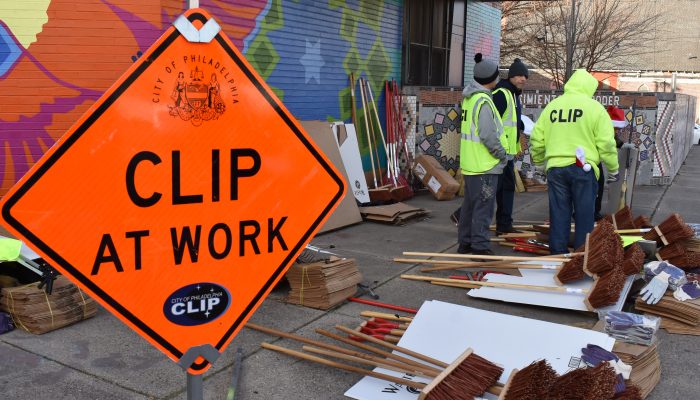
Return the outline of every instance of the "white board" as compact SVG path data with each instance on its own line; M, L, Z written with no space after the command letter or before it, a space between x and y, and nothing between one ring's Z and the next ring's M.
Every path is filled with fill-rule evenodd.
M356 199L362 204L369 203L370 199L368 188L364 172L356 131L353 124L345 124L342 122L332 122L333 135L339 148L343 164L347 173L350 187Z
M580 365L581 348L594 344L611 351L615 340L600 332L482 310L438 301L429 301L424 303L400 341L398 345L407 348L448 363L454 360L465 350L470 347L479 355L504 367L504 372L500 379L501 384L506 382L513 368L522 368L535 361L546 359L558 373L562 374ZM346 392L346 396L359 400L414 400L418 398L417 390L366 376ZM396 376L401 376L395 372L377 368L376 371ZM425 379L411 378L416 381L427 382ZM488 399L495 399L495 396L486 395Z
M589 311L584 303L585 294L537 291L488 287L484 287L477 289L472 289L467 293L471 297L504 301L508 302L582 311ZM557 286L554 280L557 271L549 269L520 269L522 277L500 274L488 274L484 277L490 282L522 284L529 285ZM616 304L599 309L620 311L632 285L634 277L629 276ZM565 285L564 287L580 289L591 289L594 279L587 277L585 279Z

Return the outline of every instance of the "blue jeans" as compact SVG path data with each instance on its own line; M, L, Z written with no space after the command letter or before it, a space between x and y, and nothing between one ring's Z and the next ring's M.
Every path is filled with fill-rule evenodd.
M575 224L574 249L585 243L586 235L593 230L595 202L598 184L593 170L586 172L581 168L573 164L566 167L553 167L548 170L547 175L549 203L550 229L549 240L551 254L562 254L568 252L572 213L575 213Z

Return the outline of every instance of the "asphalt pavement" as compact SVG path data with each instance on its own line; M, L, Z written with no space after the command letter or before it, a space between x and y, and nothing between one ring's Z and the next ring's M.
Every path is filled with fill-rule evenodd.
M186 376L180 368L115 317L101 308L95 317L77 324L41 335L33 335L18 329L0 336L0 399L66 399L77 400L100 399L186 399ZM592 327L596 320L595 314L469 298L463 290L404 280L399 275L416 270L416 265L395 263L391 260L405 251L456 252L456 228L449 218L450 213L460 205L461 197L448 201L436 201L428 192L421 192L405 203L430 210L429 217L397 226L366 222L317 236L312 244L355 259L366 283L371 285L382 302L417 308L426 300L439 300L502 313L586 328ZM259 342L266 341L297 347L296 343L244 328L204 376L204 399L225 399L232 374L237 347L242 349L244 356L236 400L301 399L314 400L343 399L343 393L359 379L358 375L321 366L262 349ZM673 212L679 212L687 222L700 222L700 146L695 146L671 186L636 186L632 207L634 215L648 214L656 224ZM361 320L359 314L362 310L387 311L356 303L346 303L329 311L324 311L288 304L283 300L289 287L283 284L276 288L252 317L253 322L317 339L316 328L330 329L337 324L357 326ZM695 353L700 347L700 337L670 334L661 330L659 351L662 364L662 380L648 398L652 400L697 398L697 377L700 370L700 359ZM516 193L514 218L520 221L542 221L548 218L547 192ZM493 246L497 254L509 254L509 248Z

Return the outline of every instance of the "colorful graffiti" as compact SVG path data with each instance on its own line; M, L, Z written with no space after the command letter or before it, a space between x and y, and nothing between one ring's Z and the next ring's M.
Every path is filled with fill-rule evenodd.
M31 2L4 2L0 6L0 137L3 147L0 162L2 169L0 196L25 173L36 161L155 40L189 6L186 0L36 0ZM300 120L317 119L335 120L350 118L350 100L347 77L350 72L368 78L380 104L383 81L398 76L400 64L402 7L400 0L367 1L251 0L200 0L200 6L213 15L234 44L242 49L249 61L283 100L292 113Z

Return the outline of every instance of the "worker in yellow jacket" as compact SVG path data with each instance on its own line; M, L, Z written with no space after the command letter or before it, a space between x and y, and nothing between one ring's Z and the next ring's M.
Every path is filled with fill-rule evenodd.
M497 84L498 74L498 64L483 58L481 52L474 56L475 63L473 74L474 79L463 89L460 150L460 165L464 180L464 198L458 224L458 237L459 243L458 252L464 254L491 255L489 226L493 217L498 180L507 162L505 149L506 141L502 122L492 99L492 91Z
M607 182L617 181L619 177L619 168L613 128L611 120L605 108L592 98L599 83L591 74L584 70L576 70L564 86L564 94L551 102L544 108L533 129L530 139L530 152L537 171L546 170L548 186L550 227L549 242L551 254L560 254L568 252L571 218L575 215L574 249L585 243L586 234L592 231L594 224L594 211L597 188L597 178L601 172L597 164L604 163L608 172Z

